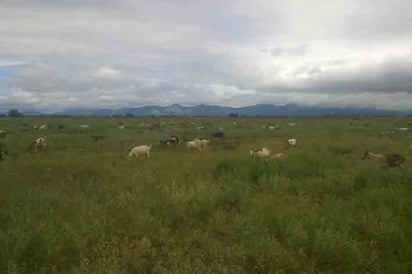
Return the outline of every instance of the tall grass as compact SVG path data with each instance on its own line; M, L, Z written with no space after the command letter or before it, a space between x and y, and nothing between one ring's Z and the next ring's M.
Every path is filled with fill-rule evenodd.
M407 131L389 140L380 137L380 132L394 124L407 122L399 118L370 118L368 127L361 127L363 119L341 118L236 118L237 124L228 118L121 118L126 125L126 130L117 130L118 118L34 118L0 119L0 129L10 132L3 141L10 153L0 165L0 272L9 273L380 273L407 273L412 271L412 174L410 161L403 168L385 169L360 159L364 149L386 153L397 152L410 156ZM175 148L160 147L157 141L171 134L180 134L182 138L206 137L217 126L225 127L225 140L212 140L210 148L203 153L189 152L182 146ZM273 152L283 152L289 157L280 163L249 158L248 149L265 146ZM125 156L132 145L154 143L152 159L129 159ZM25 153L25 148L32 138L47 135L49 150L35 154ZM290 137L298 138L298 148L285 149L284 140ZM22 131L34 124L49 124L48 131ZM77 131L78 124L91 124L91 131L83 134ZM89 135L103 135L107 138L100 145L94 142ZM279 123L280 129L270 132L261 125ZM286 124L293 121L297 126L292 129ZM208 127L205 131L196 130L201 125ZM156 123L152 128L139 125ZM67 127L58 131L60 123Z

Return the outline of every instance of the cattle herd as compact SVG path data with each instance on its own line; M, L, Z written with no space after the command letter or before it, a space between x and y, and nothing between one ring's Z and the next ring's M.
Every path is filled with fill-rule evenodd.
M365 151L362 160L369 159L381 166L386 167L399 167L406 162L406 157L398 154L382 154ZM282 153L271 154L270 150L264 147L255 149L249 151L250 157L259 159L270 160L281 160L288 159L286 155ZM144 144L133 147L128 154L129 158L143 156L147 158L151 158L151 151L153 146ZM193 150L201 152L207 149L210 140L196 138L193 140L185 142L186 147L189 151ZM28 152L35 153L44 150L47 146L46 137L40 137L31 142L27 150ZM181 144L181 138L176 135L172 135L167 138L163 139L159 142L161 146L171 146L175 147ZM4 144L1 140L7 136L7 132L0 130L0 161L3 161L6 155L8 154ZM224 138L223 128L221 126L217 131L210 134L211 137L216 138ZM297 147L297 138L286 139L286 146L289 148ZM90 137L96 142L104 142L105 136L101 135L91 135ZM87 132L90 130L90 126L84 124L78 126L80 132ZM34 125L32 129L39 130L45 130L49 127L46 125ZM125 129L125 125L119 122L118 127L120 130ZM386 136L394 134L390 131L386 131L381 133ZM277 124L276 126L265 126L265 128L272 129L278 128ZM57 129L64 129L65 125L58 125ZM288 127L294 127L295 123L289 123ZM203 127L198 127L198 129L206 129ZM403 127L401 130L405 130Z

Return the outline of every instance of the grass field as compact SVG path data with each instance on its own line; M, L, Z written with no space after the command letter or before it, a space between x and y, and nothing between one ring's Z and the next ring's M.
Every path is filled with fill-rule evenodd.
M0 166L0 273L412 273L412 131L396 131L392 137L381 136L383 130L411 126L406 118L32 118L0 118L0 129L10 133L0 140L9 152ZM160 139L175 134L187 140L197 137L208 137L218 127L224 127L225 139L212 141L206 152L188 152L183 145L176 148L165 148L158 145ZM383 153L399 153L410 158L402 168L384 168L360 159L365 149ZM274 152L284 152L289 158L282 162L265 162L249 158L248 150L264 146ZM129 148L139 144L153 144L153 158L127 159ZM48 142L48 150L33 154L25 151L31 140L46 135ZM298 148L285 149L287 138L298 138ZM33 124L48 124L46 131L32 130ZM103 135L107 138L101 143L94 142L90 135ZM90 124L90 132L78 132L79 124ZM261 126L279 124L280 129L268 130ZM119 121L125 122L126 129L120 130L116 127ZM207 130L198 130L197 126L205 126ZM57 129L57 125L64 125L65 129ZM292 121L296 126L288 126Z

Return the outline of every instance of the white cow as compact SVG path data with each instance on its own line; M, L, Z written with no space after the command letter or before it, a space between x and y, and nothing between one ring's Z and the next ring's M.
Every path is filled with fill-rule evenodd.
M203 139L197 139L197 138L192 141L188 141L186 145L186 146L189 150L196 149L200 151L200 152L204 149L206 149L207 145L209 142L209 140Z
M287 141L288 145L292 147L296 147L297 145L297 141L294 137L294 139L288 139Z
M122 125L119 125L119 129L125 129L125 125L124 124L120 124Z
M266 148L259 148L261 149L250 150L249 153L251 157L260 158L268 158L270 155L270 150L269 150Z
M129 154L129 157L135 156L136 157L140 156L138 155L143 155L147 157L148 158L150 158L151 151L152 145L141 145L132 148Z
M79 129L83 131L87 131L90 130L90 126L85 124L83 125L79 125Z
M44 124L42 125L37 129L42 130L43 130L47 129L47 125Z

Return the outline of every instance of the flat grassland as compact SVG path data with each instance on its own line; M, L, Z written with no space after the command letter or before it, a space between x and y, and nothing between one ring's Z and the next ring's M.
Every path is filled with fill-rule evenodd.
M0 129L8 132L8 136L0 139L8 153L0 164L0 273L412 273L412 131L397 131L390 137L381 135L382 131L411 126L406 118L121 118L24 117L20 118L0 118ZM186 140L209 136L218 127L224 127L225 138L212 140L208 149L201 153L187 150L184 144L177 147L161 147L158 140L175 134ZM365 150L383 153L399 153L410 158L402 168L383 168L361 158ZM289 157L281 162L267 162L250 158L248 150L265 146L274 153L283 152ZM153 143L152 158L128 159L127 154L132 146ZM26 149L32 140L46 135L49 148L37 153L27 153ZM297 138L298 148L285 148L287 138ZM49 129L42 131L31 129L34 124L47 124ZM94 142L91 135L104 135L105 141ZM90 131L79 131L80 124L90 124ZM270 130L262 126L278 124L280 129ZM117 127L120 120L127 126L122 131Z

